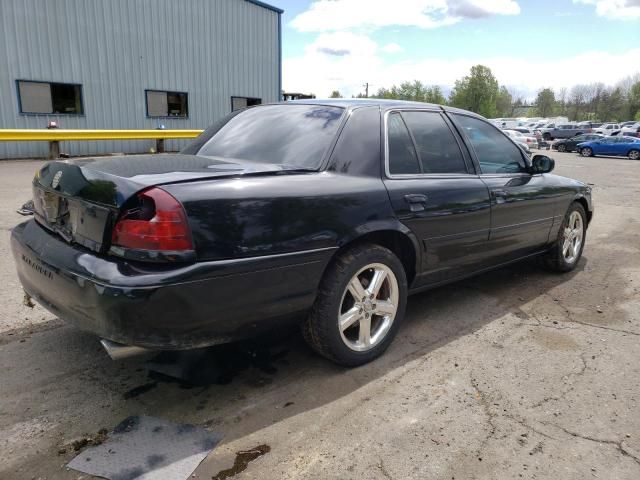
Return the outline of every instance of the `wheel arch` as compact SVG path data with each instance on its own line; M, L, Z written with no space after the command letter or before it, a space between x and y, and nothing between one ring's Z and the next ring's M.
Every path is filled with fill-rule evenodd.
M421 260L421 254L420 243L411 230L401 223L397 221L385 222L363 225L355 229L353 233L345 238L339 243L339 247L334 253L327 266L331 265L337 256L353 246L365 243L371 243L379 245L389 249L399 258L404 267L408 285L410 286L420 270Z
M593 214L593 212L588 201L585 196L581 195L578 195L574 197L573 202L576 202L580 204L584 209L586 213L587 217L587 225L590 224Z

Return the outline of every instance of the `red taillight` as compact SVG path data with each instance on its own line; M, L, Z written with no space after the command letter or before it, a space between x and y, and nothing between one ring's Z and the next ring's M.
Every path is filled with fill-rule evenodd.
M142 192L137 195L138 204L124 212L115 224L112 235L112 246L138 250L169 251L193 251L193 244L185 212L181 204L172 196L164 190L155 187Z

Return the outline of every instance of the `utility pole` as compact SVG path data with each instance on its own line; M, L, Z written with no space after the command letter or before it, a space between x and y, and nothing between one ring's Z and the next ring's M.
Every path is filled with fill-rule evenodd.
M369 84L367 81L363 86L365 87L365 98L368 98Z

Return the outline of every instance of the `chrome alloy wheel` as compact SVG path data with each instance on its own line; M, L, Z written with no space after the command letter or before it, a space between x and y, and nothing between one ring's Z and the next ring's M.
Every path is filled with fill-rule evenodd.
M576 261L580 253L584 235L583 220L579 212L573 211L570 215L569 220L564 229L562 252L565 261L570 264Z
M352 277L343 294L339 312L338 323L342 340L352 350L362 352L370 350L383 341L390 329L397 312L399 300L399 289L396 277L392 270L384 264L374 263L362 268Z

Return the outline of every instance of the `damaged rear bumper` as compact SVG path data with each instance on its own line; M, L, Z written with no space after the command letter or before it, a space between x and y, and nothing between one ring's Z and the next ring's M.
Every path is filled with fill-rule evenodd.
M19 225L12 231L11 244L19 278L26 292L38 302L60 318L110 341L152 349L185 349L201 347L253 336L304 314L312 306L321 276L334 250L330 248L278 255L168 266L140 264L99 254L68 244L30 220Z

